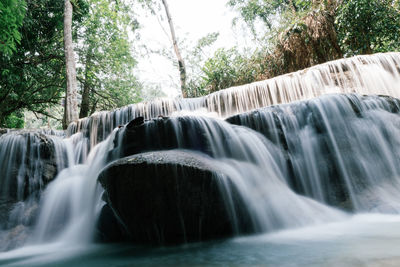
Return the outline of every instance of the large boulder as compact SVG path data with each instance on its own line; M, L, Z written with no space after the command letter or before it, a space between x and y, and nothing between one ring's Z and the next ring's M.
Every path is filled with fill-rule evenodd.
M171 150L139 154L117 160L106 167L99 176L99 181L105 189L106 200L116 216L123 229L125 240L137 243L165 245L200 241L231 236L238 232L252 232L247 212L238 193L227 181L225 176L217 171L215 164L208 156L183 150ZM231 202L228 206L226 191L230 192ZM227 190L223 185L232 187ZM104 212L109 213L108 207ZM105 216L101 216L103 221Z
M186 116L180 117L162 117L155 119L145 121L143 117L139 117L128 123L125 127L121 127L117 133L114 141L115 145L115 149L109 153L109 160L141 153L151 151L178 149L194 150L205 154L212 155L212 146L213 140L209 133L208 126L217 130L215 131L222 131L221 126L217 120L208 120L205 118L198 118Z

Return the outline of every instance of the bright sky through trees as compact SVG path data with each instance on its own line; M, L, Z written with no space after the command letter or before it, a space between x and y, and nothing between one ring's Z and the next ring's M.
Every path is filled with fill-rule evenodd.
M231 25L235 14L230 8L226 6L226 1L222 0L168 0L170 11L176 30L176 34L179 41L184 43L181 49L184 55L186 46L194 46L197 40L213 32L219 32L219 36L217 40L210 50L208 56L212 56L213 52L217 49L222 47L229 48L236 45L240 47L251 46L251 38L245 39L245 35L249 38L250 34L241 34L242 29L237 27L233 29ZM142 57L139 61L138 69L140 73L139 77L143 82L155 85L159 85L168 97L176 97L179 93L179 74L171 61L160 55L154 54L150 55L147 51L141 51L149 57ZM147 45L147 49L154 50L168 49L172 50L167 21L160 21L154 16L150 14L142 15L146 12L138 11L142 27L140 30L141 39L139 43Z

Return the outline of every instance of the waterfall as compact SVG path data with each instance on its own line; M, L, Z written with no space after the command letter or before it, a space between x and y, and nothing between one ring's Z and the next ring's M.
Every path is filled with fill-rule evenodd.
M288 181L296 191L311 197L321 202L361 212L373 211L399 213L400 209L400 163L399 159L400 143L399 135L400 131L400 101L392 98L352 94L348 95L329 95L303 102L289 104L266 108L232 117L228 121L251 128L261 133L277 145L285 153L289 163L288 169L292 171L292 176Z
M38 202L42 191L48 183L52 181L58 172L73 163L73 159L71 156L72 147L59 138L60 134L54 135L45 135L43 131L14 131L0 136L0 208L1 212L0 229L0 236L6 241L0 244L0 249L15 246L15 242L23 242L25 239L24 234L33 223L38 210ZM8 236L9 231L15 235L19 235L21 240L14 240ZM48 134L54 134L54 132L44 131Z
M214 164L218 167L219 175L222 175L220 189L227 197L227 205L230 205L229 197L232 185L243 200L249 213L253 231L258 232L270 231L276 229L305 225L320 222L336 220L345 216L341 212L323 205L311 199L296 194L289 187L286 166L282 164L284 155L276 146L260 134L245 127L232 125L222 120L204 117L181 116L167 119L156 119L130 129L128 124L121 141L122 147L120 152L124 156L139 153L145 151L153 151L169 149L185 149L200 152L212 157ZM233 216L232 220L234 225L239 225L238 219ZM229 207L232 214L236 214L235 207Z
M400 53L385 53L341 59L314 66L307 69L266 80L218 91L203 97L188 99L160 99L149 102L134 104L109 112L98 112L87 118L82 119L75 123L69 124L68 135L78 132L82 132L90 139L90 147L105 139L115 127L122 125L139 116L150 119L160 116L169 116L177 111L188 110L193 111L203 109L215 113L220 117L228 117L232 115L267 106L309 99L328 93L351 93L385 95L400 97L398 87L400 83Z
M34 231L32 243L40 243L59 240L65 243L86 243L90 241L92 236L98 213L101 207L101 197L102 191L97 181L97 176L107 162L107 156L108 152L113 146L115 130L106 140L100 143L91 151L85 164L77 164L69 168L62 171L54 182L46 190L42 199L42 207L36 227Z
M248 221L256 233L271 231L345 219L352 213L371 212L399 214L400 210L400 156L400 101L395 98L400 96L399 53L389 53L338 60L268 80L224 90L196 99L169 99L131 105L111 112L100 112L70 125L65 139L60 134L50 135L37 132L11 132L0 136L0 208L2 212L0 235L3 240L0 249L5 250L25 244L35 245L56 242L68 245L91 243L97 218L104 203L102 199L103 190L97 181L98 175L112 161L129 155L162 150L188 150L211 160L218 170L215 175L219 177L220 188L237 234L241 234L242 220L236 216L238 207L233 206L232 191L238 192L248 212ZM205 111L212 116L203 117Z

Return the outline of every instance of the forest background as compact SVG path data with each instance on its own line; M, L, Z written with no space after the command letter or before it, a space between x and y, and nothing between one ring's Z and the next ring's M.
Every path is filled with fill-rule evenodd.
M231 22L234 30L252 40L251 46L236 46L220 48L210 53L212 47L217 41L221 33L213 31L194 42L176 34L173 13L165 0L0 0L0 127L12 128L35 127L65 128L71 120L66 114L75 111L75 118L88 116L98 111L115 109L122 106L165 96L162 84L142 81L138 61L153 54L163 57L171 62L179 82L172 85L180 92L178 97L198 97L229 87L266 79L343 57L400 50L400 0L226 0L226 9L234 12L235 17ZM142 20L146 16L154 17L169 39L164 49L155 49L141 39ZM65 35L70 27L72 46L69 46ZM69 6L71 13L71 23L68 27L68 10ZM71 61L75 66L75 73L70 71ZM69 105L76 105L76 110L65 108ZM72 48L73 55L67 54L68 46Z

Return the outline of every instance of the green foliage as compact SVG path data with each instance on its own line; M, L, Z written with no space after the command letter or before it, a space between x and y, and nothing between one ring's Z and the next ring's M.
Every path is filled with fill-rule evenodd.
M141 86L134 75L134 69L136 65L136 61L131 50L131 45L127 32L136 29L138 24L130 10L130 6L122 2L114 2L107 0L90 0L89 14L82 24L79 37L82 41L78 49L79 58L80 62L78 70L79 75L78 79L81 83L82 104L80 117L83 117L97 110L107 110L119 107L140 101L140 94Z
M270 31L266 39L268 43L264 44L254 51L246 51L242 54L235 48L228 50L220 50L203 65L202 82L197 90L203 94L226 88L269 78L289 72L294 71L341 57L341 52L337 42L332 11L332 5L327 1L312 1L300 0L296 1L266 0L231 0L228 4L239 11L241 17L254 32L255 23L262 22Z
M208 50L210 46L214 44L219 37L219 33L215 32L214 33L210 33L203 37L199 39L193 49L185 49L187 53L185 53L185 59L187 71L188 81L186 91L186 95L189 97L195 97L206 94L206 89L204 83L202 66L205 62L209 54Z
M240 14L240 18L248 25L254 34L256 34L255 25L256 27L257 22L261 22L270 30L275 27L279 26L277 24L282 24L282 20L291 21L297 15L309 10L312 5L312 0L229 0L228 5L236 10ZM237 20L233 21L236 23Z
M393 6L391 0L344 0L339 7L335 21L338 33L339 43L346 55L368 54L378 52L399 51L400 45L400 12L397 6Z
M23 117L22 112L26 110L35 112L37 114L43 114L56 119L61 119L54 116L50 109L61 104L65 86L65 71L63 39L63 20L64 2L56 0L25 0L25 14L22 25L19 29L21 37L20 41L16 45L15 53L9 54L0 54L0 126L7 125L10 121L15 121L15 117ZM73 1L75 10L74 21L75 26L85 15L85 2L82 0Z
M334 59L342 56L342 51L347 56L365 53L399 51L400 43L400 1L383 0L229 0L228 5L238 11L240 17L250 28L257 39L265 41L259 49L241 52L236 48L218 50L209 60L207 51L218 38L218 33L212 33L202 38L194 45L186 45L188 40L181 40L179 47L186 47L183 51L189 80L187 84L187 96L199 96L225 88L264 79ZM63 39L63 1L55 0L0 0L0 126L16 128L24 126L23 111L28 110L35 114L45 114L51 118L50 109L61 104L65 87L65 75ZM135 75L136 62L128 34L138 28L131 4L139 2L154 14L161 13L162 7L161 1L149 0L71 0L74 10L73 30L78 58L78 77L82 97L81 116L85 116L98 110L108 110L150 98L160 94L160 88L154 87L147 95L142 93L142 87ZM263 26L267 33L265 38L258 36L255 29L259 24ZM176 62L175 58L170 50L168 56Z
M36 115L42 114L55 119L61 119L58 112L55 116L50 109L61 104L65 89L65 71L63 39L63 20L64 2L56 0L5 0L0 3L1 12L0 37L5 36L2 29L15 30L19 24L20 37L16 36L14 53L10 53L9 47L6 53L0 53L0 126L18 125L16 118L23 117L21 112L25 110L32 111ZM88 102L86 106L90 112L101 109L109 109L140 101L140 85L137 81L133 69L136 63L132 53L127 31L137 28L137 24L131 11L131 6L123 1L101 0L71 0L73 7L73 31L79 59L78 66L78 78L81 82L83 96L85 88L90 90L86 93ZM3 10L11 11L14 7L15 24L11 23L13 18L9 13L5 14ZM24 15L22 24L16 19ZM15 3L21 3L16 10ZM25 11L20 15L19 10ZM8 24L2 21L11 21Z
M239 76L238 71L240 71L242 63L244 62L244 58L239 53L236 48L233 48L228 50L222 49L217 50L213 57L207 60L204 65L203 69L204 75L205 73L204 82L205 88L214 88L209 91L219 90L218 89L230 87L230 86L234 85Z
M0 54L4 54L10 56L16 49L16 45L20 43L21 39L21 34L19 29L22 25L23 20L25 15L26 5L25 0L2 0L0 3Z
M341 1L327 0L229 0L228 5L234 8L240 14L240 18L249 26L253 33L257 35L255 27L261 23L268 32L263 40L268 41L262 44L263 48L248 57L240 56L237 52L229 51L220 51L207 61L203 69L203 85L207 87L212 91L244 83L245 80L250 82L271 77L305 68L331 60L339 58L344 54L348 56L369 53L393 51L399 51L400 43L400 18L399 1L385 0L345 0ZM259 36L254 37L259 40Z
M197 90L198 95L203 95L226 88L233 86L241 85L265 78L270 77L272 71L276 70L274 67L275 62L268 54L265 50L257 50L251 54L249 51L241 52L235 47L229 49L220 49L215 52L214 56L208 59L204 64L200 83L196 84L191 90ZM245 56L249 54L252 56Z
M63 2L55 0L26 0L27 7L25 16L20 31L22 37L20 41L16 46L16 51L11 55L0 54L0 124L4 125L7 117L16 112L25 109L34 111L38 113L48 113L48 109L52 106L60 103L60 98L64 88L64 56L62 39L63 19Z
M17 111L12 113L5 119L3 126L3 127L8 128L23 128L24 126L24 115L21 111Z

